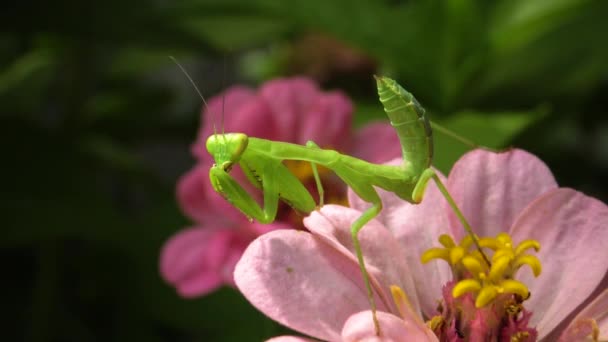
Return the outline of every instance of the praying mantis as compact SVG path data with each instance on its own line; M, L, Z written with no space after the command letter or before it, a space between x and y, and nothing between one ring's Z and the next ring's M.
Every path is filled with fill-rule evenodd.
M358 236L362 228L382 211L382 203L374 186L392 192L405 201L416 204L421 202L428 183L432 178L480 250L479 244L471 228L431 166L433 154L433 142L431 125L423 108L414 97L395 81L387 77L375 77L380 101L399 137L403 156L403 164L394 166L375 164L332 150L322 149L311 140L305 146L250 137L242 133L217 133L207 137L206 148L216 161L208 172L213 189L249 218L264 223L272 223L276 218L279 201L283 201L300 212L309 213L323 205L323 189L316 166L321 165L337 174L360 198L371 204L352 224L351 233L353 244L365 285L372 312L376 334L380 334L372 288ZM303 161L311 164L320 199L318 207L309 191L282 163L286 160ZM263 192L263 207L229 174L235 163L239 165L249 181Z

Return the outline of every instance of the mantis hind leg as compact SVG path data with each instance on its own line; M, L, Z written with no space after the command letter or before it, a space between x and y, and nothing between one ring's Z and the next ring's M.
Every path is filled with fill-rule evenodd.
M324 204L324 190L321 182L316 163L310 162L313 174L317 188L319 196L319 203L318 208L322 207ZM317 144L312 141L308 140L306 144L307 147L312 148L320 149L320 148Z
M376 314L377 307L374 299L374 295L370 278L365 262L361 246L358 235L365 225L379 214L382 209L382 202L377 192L371 184L359 181L359 174L353 172L347 168L336 168L334 170L351 188L360 198L373 205L364 211L351 225L351 236L355 252L363 278L372 312L372 317L377 337L381 335L380 326Z
M365 211L351 226L351 236L361 272L363 276L372 312L374 325L376 333L379 337L381 333L378 320L376 316L376 310L377 310L375 302L369 274L366 267L358 235L359 231L371 220L379 214L382 209L382 203L378 198L378 201Z
M482 250L477 237L474 233L471 227L445 186L433 169L430 168L423 171L413 191L412 197L416 204L421 202L427 185L430 179L433 179L442 194L458 218L467 234L470 235L476 247L481 254L488 266L492 266L488 258Z

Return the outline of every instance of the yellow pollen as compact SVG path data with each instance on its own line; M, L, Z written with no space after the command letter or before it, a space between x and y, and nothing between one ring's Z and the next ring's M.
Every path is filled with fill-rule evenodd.
M476 250L468 250L472 243L472 237L464 237L457 246L453 241L451 237L443 235L439 239L441 244L444 248L431 248L423 253L421 260L425 263L433 259L441 259L447 261L452 268L456 283L452 291L453 297L457 298L467 293L471 293L475 299L475 304L478 308L486 306L493 302L498 295L505 294L512 294L524 298L529 298L529 292L526 285L516 279L516 273L522 266L527 265L536 277L540 275L542 268L540 261L536 256L524 253L532 249L536 251L540 249L539 241L528 239L518 245L514 244L509 234L500 232L495 238L487 237L480 238L479 242L481 246L494 252L491 258L491 266L488 266L480 252Z
M591 336L593 340L594 341L599 341L599 338L600 330L596 320L594 319L591 320L592 328L593 329L592 332Z
M433 317L426 323L429 328L434 331L435 331L443 325L443 320L442 316L438 315Z
M313 172L312 168L311 163L306 161L292 160L288 160L284 162L284 163L291 173L297 177L301 181L309 179L313 177ZM318 164L317 168L320 176L325 175L331 172L330 170Z
M510 342L518 342L527 340L529 337L530 336L528 332L524 331L520 331L513 335L510 340L512 341Z
M348 198L344 196L330 196L325 199L325 203L328 204L328 203L332 204L341 205L347 207L349 206Z
M303 183L306 183L314 180L314 175L311 163L306 161L292 160L287 160L283 163L294 176ZM329 189L325 187L325 194L324 203L329 204L328 203L348 206L348 200L343 191L336 191L335 187L330 186ZM321 165L317 165L317 170L322 181L328 179L332 174L331 170ZM326 186L325 182L321 182Z
M505 305L505 311L512 317L516 317L523 309L523 305L512 298L511 300L506 302Z

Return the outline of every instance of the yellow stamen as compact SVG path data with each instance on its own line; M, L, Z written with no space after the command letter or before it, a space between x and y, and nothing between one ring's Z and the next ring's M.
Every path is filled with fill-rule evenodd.
M599 327L595 319L591 319L592 328L593 330L591 336L594 342L595 341L599 341L599 337L600 331Z
M483 272L482 264L477 258L470 256L464 256L466 257L462 258L462 262L466 269L471 273L474 278L478 278Z
M523 298L527 298L529 296L529 292L527 288L523 283L516 280L512 280L508 279L500 282L499 285L504 292L517 294Z
M452 290L452 295L454 298L458 298L466 293L475 293L479 291L482 287L480 282L476 280L472 279L466 279L457 283Z
M511 258L505 255L504 257L498 258L492 261L492 266L489 273L489 277L492 282L497 282L501 280L504 276L510 265Z
M500 247L499 246L497 242L496 239L492 238L480 238L479 240L480 246L484 248L488 248L492 250L496 250Z
M515 252L516 255L522 254L525 251L531 248L533 248L537 253L540 249L540 244L539 242L535 240L529 239L530 240L525 240L523 241L516 247Z
M393 299L401 316L405 318L409 316L406 312L412 312L413 310L411 303L405 293L400 287L395 285L391 285L390 288Z
M450 236L446 234L441 234L438 240L445 248L452 248L456 245L451 236Z
M497 235L496 240L504 246L504 248L511 248L512 244L512 241L510 236L506 233L502 232Z
M452 290L452 294L456 299L466 293L472 293L475 297L475 305L479 308L491 304L499 294L513 294L525 299L529 298L529 291L524 283L515 280L515 273L524 265L528 265L535 276L540 275L542 268L540 261L535 255L523 254L528 250L533 249L537 251L541 248L537 240L525 240L516 247L508 233L500 233L495 238L485 237L479 239L480 246L494 251L491 266L486 263L481 253L477 250L468 251L474 240L469 236L463 238L457 246L450 236L442 235L439 242L446 248L431 248L422 255L423 263L435 258L446 260L451 265L457 282Z
M492 258L492 262L494 262L499 259L501 258L505 258L506 257L512 260L515 256L511 249L499 249L495 251L495 253Z
M433 317L426 323L427 325L431 330L436 331L444 322L443 323L443 318L439 315Z
M424 325L424 322L420 316L415 312L413 307L408 297L405 293L399 286L395 285L391 285L390 289L393 299L402 318L406 319L411 318L415 319L419 325Z
M436 259L442 259L448 262L450 262L449 254L450 250L449 249L439 248L432 248L427 250L423 253L421 257L421 261L423 264L426 263L431 260Z
M492 286L484 286L479 292L476 299L475 304L476 307L479 308L483 307L487 305L493 301L498 295L501 292L499 288Z
M518 270L521 266L526 265L530 266L531 270L532 270L535 277L539 276L542 270L542 266L539 259L535 256L531 255L522 255L516 259L514 263L514 268Z
M510 342L517 342L526 341L530 336L528 332L524 331L519 331L521 332L518 332L511 337Z
M451 265L457 265L462 259L466 254L466 250L464 248L460 247L455 247L451 249L450 250L450 256L449 260Z

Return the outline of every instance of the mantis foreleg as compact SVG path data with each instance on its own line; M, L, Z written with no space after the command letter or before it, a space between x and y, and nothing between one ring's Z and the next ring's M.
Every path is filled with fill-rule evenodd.
M248 178L256 180L256 185L263 190L263 207L234 179L225 171L217 167L210 169L210 178L214 189L249 218L257 220L262 223L270 223L274 221L277 215L279 198L299 210L310 212L315 209L316 205L309 192L299 180L280 162L260 162L253 165L241 165Z

